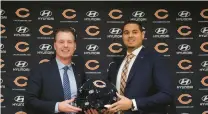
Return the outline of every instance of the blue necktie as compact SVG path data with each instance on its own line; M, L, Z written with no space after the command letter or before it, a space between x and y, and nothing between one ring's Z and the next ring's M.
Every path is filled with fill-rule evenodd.
M64 69L63 79L63 85L64 95L64 99L67 100L71 99L71 94L70 85L69 78L67 72L67 71L69 68L70 67L66 66L62 68Z

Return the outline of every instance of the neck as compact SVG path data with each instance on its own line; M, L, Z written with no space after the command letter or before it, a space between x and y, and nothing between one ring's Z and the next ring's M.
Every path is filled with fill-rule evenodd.
M130 53L131 53L135 50L139 48L137 47L133 48L127 48L127 52Z
M60 62L64 64L65 65L69 65L71 62L71 58L63 58L55 57L60 60Z
M129 53L131 53L135 50L132 48L128 48L127 51Z
M127 52L130 53L131 53L135 50L141 47L141 46L137 47L127 47Z

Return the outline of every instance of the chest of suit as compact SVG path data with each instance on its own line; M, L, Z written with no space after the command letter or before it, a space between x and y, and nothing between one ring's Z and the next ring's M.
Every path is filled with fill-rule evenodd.
M60 101L64 100L63 90L62 83L59 71L57 66L54 65L53 67L49 67L44 69L41 73L41 86L42 88L40 93L41 93L40 99L41 98L42 100L51 101ZM74 68L73 68L75 79L76 79L77 87L80 87L81 86L81 82L82 76L81 78L81 73L79 72Z

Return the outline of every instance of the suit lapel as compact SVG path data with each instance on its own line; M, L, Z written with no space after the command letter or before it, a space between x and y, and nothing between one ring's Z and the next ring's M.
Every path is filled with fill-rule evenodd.
M78 72L74 63L72 63L72 66L75 78L77 86L78 89L81 85L81 81L80 83L81 80L80 73Z
M136 65L137 65L142 61L144 57L145 51L144 47L143 47L137 56L136 60L135 60L131 69L129 73L129 74L126 85L129 83L133 76L135 72L136 71L137 71Z
M58 67L57 63L55 59L54 58L51 62L52 66L51 64L52 68L51 71L50 69L52 77L55 82L56 82L56 86L54 86L54 90L57 91L53 93L55 93L61 98L62 98L63 101L64 99L64 94L63 90L62 83L60 75L58 68Z

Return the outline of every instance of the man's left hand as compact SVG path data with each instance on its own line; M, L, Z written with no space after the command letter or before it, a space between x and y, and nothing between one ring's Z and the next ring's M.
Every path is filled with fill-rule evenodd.
M113 113L120 111L129 110L132 106L132 102L133 104L132 100L131 100L128 98L117 93L117 95L120 100L109 106L109 108L108 108L110 112L115 112Z
M95 109L89 109L83 112L86 114L99 114L97 110Z

